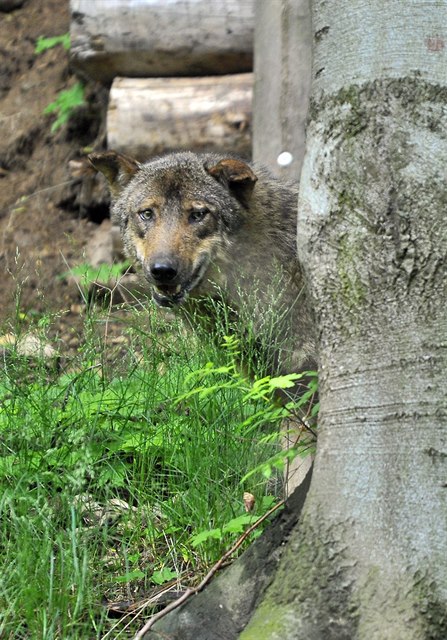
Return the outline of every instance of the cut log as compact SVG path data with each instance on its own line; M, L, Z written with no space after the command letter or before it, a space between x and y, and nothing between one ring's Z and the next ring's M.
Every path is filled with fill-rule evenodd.
M108 83L116 76L141 77L204 75L245 72L252 70L254 19L254 0L70 0L71 18L71 54L74 65L95 79Z
M141 160L168 150L227 151L249 158L251 154L251 130L252 74L233 74L235 75L198 78L166 78L148 79L116 78L112 85L107 120L107 133L108 147L131 155Z

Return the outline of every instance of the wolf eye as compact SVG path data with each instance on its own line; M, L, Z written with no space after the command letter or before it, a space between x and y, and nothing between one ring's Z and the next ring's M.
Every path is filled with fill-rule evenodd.
M143 222L146 222L151 220L154 216L154 210L151 208L147 208L138 212L138 215Z
M202 208L198 208L194 209L190 212L189 219L192 222L199 222L203 220L209 212L209 211L210 210L205 207L200 207Z

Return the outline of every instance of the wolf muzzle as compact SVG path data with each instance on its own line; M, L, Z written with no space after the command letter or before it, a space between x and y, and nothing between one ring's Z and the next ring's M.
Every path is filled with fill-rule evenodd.
M197 265L192 272L185 273L176 257L160 256L154 258L147 266L144 270L147 279L153 288L153 298L157 305L164 307L173 307L182 304L191 290L195 288L202 280L208 266L209 260L204 257Z

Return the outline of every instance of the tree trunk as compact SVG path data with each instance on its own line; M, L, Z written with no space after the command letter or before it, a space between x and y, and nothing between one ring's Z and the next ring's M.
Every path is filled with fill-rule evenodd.
M244 640L280 639L319 640L442 640L447 637L447 406L445 388L447 368L447 229L446 225L447 107L446 4L432 0L410 3L399 0L341 0L336 3L314 0L314 78L307 154L301 180L297 242L313 296L320 338L321 404L318 447L312 483L299 525L294 529L272 586L240 638Z

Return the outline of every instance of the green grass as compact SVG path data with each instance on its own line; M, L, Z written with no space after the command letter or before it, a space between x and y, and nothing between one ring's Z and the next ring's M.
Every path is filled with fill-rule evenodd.
M181 586L198 583L207 568L219 558L245 528L281 498L271 478L272 465L265 462L278 451L277 424L286 410L270 401L275 382L267 378L253 387L237 370L233 361L238 344L231 340L220 351L201 334L199 342L174 320L169 326L146 311L129 311L119 318L127 342L110 348L110 339L98 336L97 326L112 321L107 317L86 318L83 340L75 356L52 362L22 356L13 348L3 358L0 376L0 637L4 639L61 640L131 637L144 621L132 614L117 620L107 616L107 603L118 601L138 602L159 585L175 583ZM256 504L253 514L244 513L243 491L254 493Z

